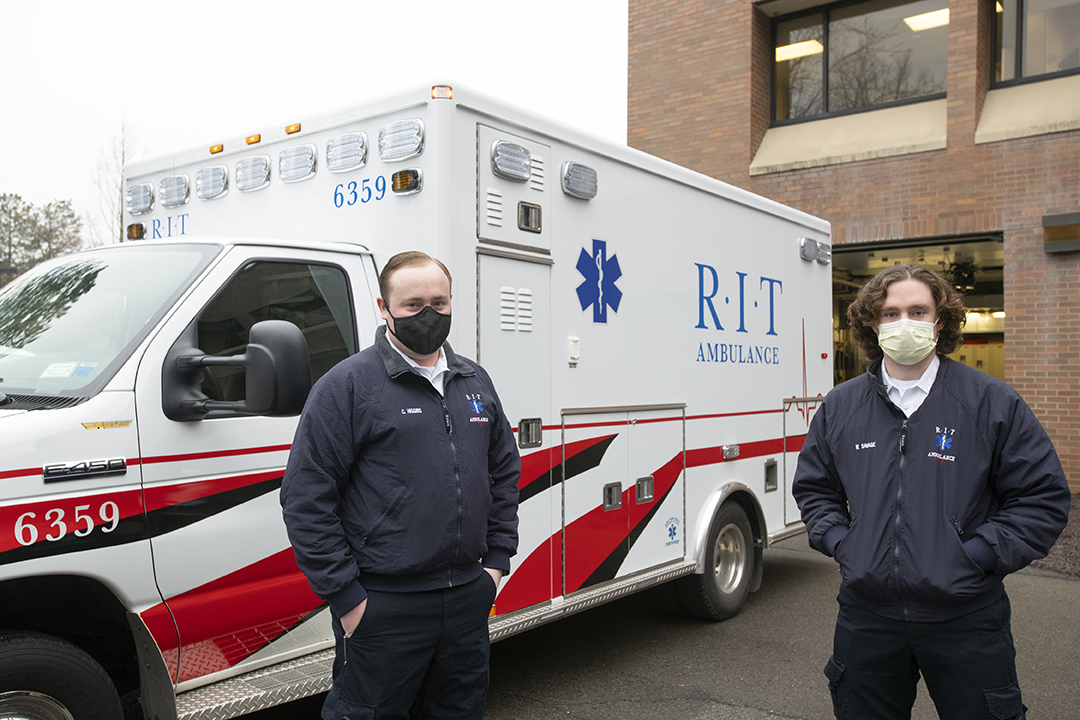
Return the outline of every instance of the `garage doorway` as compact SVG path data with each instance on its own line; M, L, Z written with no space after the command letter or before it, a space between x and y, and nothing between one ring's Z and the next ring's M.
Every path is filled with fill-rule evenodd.
M951 280L963 296L968 313L964 334L965 344L948 357L1004 380L1004 346L1005 332L1003 242L1000 233L917 240L845 244L833 248L833 300L834 380L837 384L863 373L867 364L856 343L852 343L845 313L861 285L887 266L913 263L925 265Z

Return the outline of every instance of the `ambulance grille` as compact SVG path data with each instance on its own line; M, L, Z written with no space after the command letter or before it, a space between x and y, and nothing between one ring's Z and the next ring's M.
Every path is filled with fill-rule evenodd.
M493 188L487 188L486 218L487 224L498 227L502 227L503 223L503 198L502 193Z
M506 331L531 332L533 323L533 308L532 293L530 289L523 288L519 289L503 286L501 290L500 311L500 329Z
M530 186L535 190L544 191L546 184L545 162L543 158L535 154L531 156L531 173Z

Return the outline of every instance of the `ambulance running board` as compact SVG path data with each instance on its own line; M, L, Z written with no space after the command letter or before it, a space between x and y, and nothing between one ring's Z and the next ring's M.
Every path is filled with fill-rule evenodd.
M182 693L176 697L178 720L223 720L322 693L330 689L334 652L331 648ZM491 641L496 641L560 618L693 572L696 564L680 560L642 573L584 590L541 606L497 617L489 623Z
M182 693L176 697L178 720L223 720L322 693L330 689L334 649L331 648Z
M491 641L499 640L557 619L613 600L694 572L696 562L679 560L641 573L583 590L540 606L499 616L489 623Z

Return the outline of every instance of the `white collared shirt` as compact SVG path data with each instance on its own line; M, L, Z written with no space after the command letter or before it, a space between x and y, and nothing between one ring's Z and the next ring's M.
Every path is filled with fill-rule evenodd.
M387 338L390 346L402 356L410 366L413 372L428 380L441 396L444 396L444 390L445 374L448 369L445 353L440 347L439 356L434 367L429 367L420 366L416 361L407 355L389 338Z
M919 408L930 392L940 365L940 361L935 351L933 359L919 379L907 381L897 380L889 376L882 362L882 373L887 389L888 398L909 417Z

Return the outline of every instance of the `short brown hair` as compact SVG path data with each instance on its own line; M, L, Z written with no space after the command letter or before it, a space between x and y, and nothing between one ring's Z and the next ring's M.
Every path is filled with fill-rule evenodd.
M898 281L913 279L927 285L931 292L936 308L937 321L939 325L936 351L945 356L964 344L962 330L966 321L966 311L961 296L954 286L936 272L922 265L909 264L887 267L861 286L856 298L848 308L847 315L853 339L858 343L867 359L872 361L883 355L875 328L890 285Z
M389 303L389 286L392 275L401 269L432 263L438 266L445 274L452 288L452 279L449 271L442 262L420 251L405 251L392 256L382 270L379 276L379 285L380 295L385 303Z

